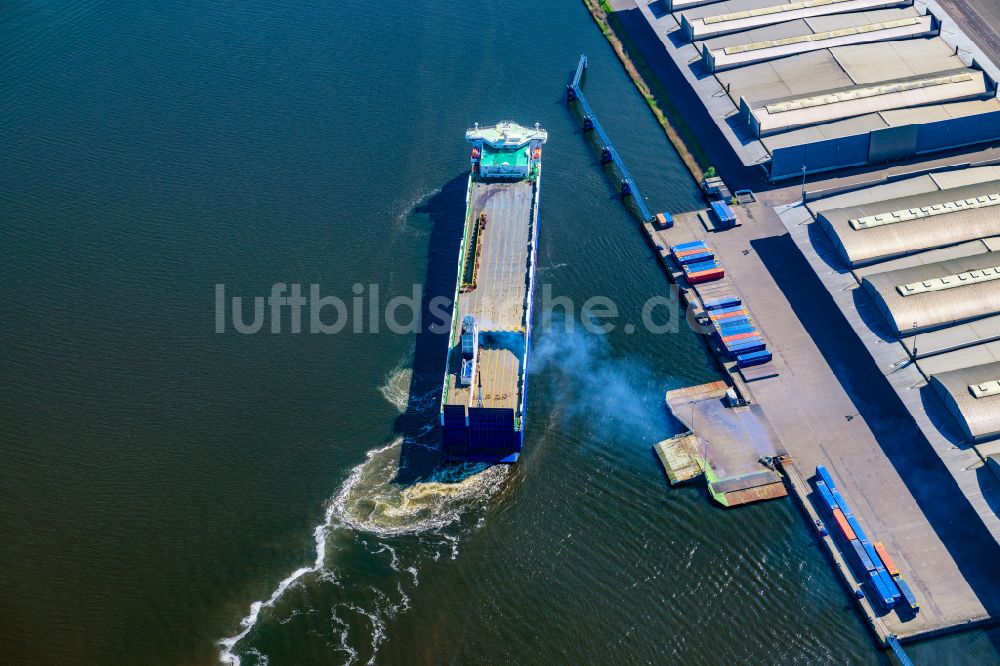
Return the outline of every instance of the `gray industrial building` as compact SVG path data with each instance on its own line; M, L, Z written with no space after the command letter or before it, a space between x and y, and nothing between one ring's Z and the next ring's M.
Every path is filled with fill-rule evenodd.
M937 374L932 377L931 385L962 427L969 440L975 442L994 437L1000 436L1000 361Z
M938 30L933 16L920 14L913 6L825 16L797 20L738 33L720 36L697 43L708 68L713 72L717 72L808 52L846 45L919 37L933 36Z
M839 13L858 12L875 9L912 5L912 0L829 0L825 2L805 2L798 0L725 0L678 11L681 26L688 38L694 41L718 35L745 31L763 26Z
M985 252L958 258L870 275L862 279L862 287L869 294L897 337L952 325L995 314L1000 314L1000 252Z
M948 169L856 188L807 203L805 212L815 230L807 234L811 244L819 250L828 239L833 251L822 249L826 264L834 269L828 278L838 293L855 293L847 316L862 328L861 336L880 351L872 353L884 363L901 347L902 361L897 357L886 371L892 374L904 367L920 374L929 385L928 390L940 400L941 408L923 404L922 409L952 415L955 425L918 415L917 421L949 433L946 437L979 446L986 442L989 455L1000 455L1000 351L1000 164L968 168Z
M1000 235L1000 179L986 182L822 211L815 218L830 238L844 262L853 268L905 255Z
M732 128L724 131L745 164L763 166L772 182L803 175L898 160L1000 139L1000 102L997 98L997 82L986 70L995 71L941 35L941 19L908 0L668 0L664 1L678 27L672 40L685 39L691 44L677 52L692 50L697 55L687 63L699 80L705 71L730 98L734 110L716 119Z

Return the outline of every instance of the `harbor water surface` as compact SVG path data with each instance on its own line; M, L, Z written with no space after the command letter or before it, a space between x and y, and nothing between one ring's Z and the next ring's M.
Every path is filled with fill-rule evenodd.
M702 487L669 490L650 445L676 432L662 407L665 389L719 379L698 338L687 327L659 336L639 326L645 301L670 294L663 274L564 99L564 88L582 51L591 58L586 91L653 208L680 211L699 205L697 189L581 2L339 3L70 1L5 4L0 10L0 217L5 307L0 323L0 536L0 664L209 664L454 663L885 663L795 507L787 499L727 512L711 504ZM443 336L343 331L333 335L271 333L215 333L215 284L246 301L269 294L273 283L316 284L348 301L354 285L378 284L383 301L420 285L429 296L453 290L468 167L467 125L506 119L541 124L551 133L543 158L536 322L542 323L545 291L576 304L534 331L525 452L518 466L435 470L432 449L445 341ZM910 647L918 663L999 663L996 633L974 632ZM582 330L579 308L590 296L609 296L621 313L607 337Z

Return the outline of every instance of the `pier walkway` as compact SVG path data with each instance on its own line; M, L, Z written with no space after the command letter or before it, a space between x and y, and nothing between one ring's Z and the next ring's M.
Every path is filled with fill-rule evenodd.
M584 113L584 131L592 130L596 132L602 144L602 162L613 162L622 176L621 190L622 196L631 196L644 221L651 221L654 217L646 203L617 150L587 100L581 88L582 77L587 67L587 55L581 55L575 74L571 83L567 88L567 98L569 102L578 101Z

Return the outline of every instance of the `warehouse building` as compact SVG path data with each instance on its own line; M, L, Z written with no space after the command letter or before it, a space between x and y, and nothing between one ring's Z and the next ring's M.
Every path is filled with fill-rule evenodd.
M994 141L1000 139L1000 100L990 99L881 112L821 125L817 125L761 139L771 158L768 172L771 182L803 176L803 166L808 174L911 158L921 155Z
M695 41L727 33L740 32L768 25L832 14L912 5L912 0L824 0L820 2L813 0L727 0L679 11L680 26L689 39Z
M985 182L821 211L815 218L829 237L845 264L854 267L928 250L946 247L992 236L1000 236L1000 179Z
M989 439L988 450L1000 456L1000 395L976 387L993 381L1000 365L1000 164L942 170L847 191L807 203L805 213L816 230L799 235L797 243L807 242L822 258L822 266L835 268L821 276L847 317L883 368L904 386L916 388L921 379L928 382L927 391L941 399L938 407L924 401L914 407L917 421L954 444L962 440L977 445ZM827 239L835 252L825 247Z
M1000 252L984 252L973 255L870 275L862 279L862 287L872 299L882 315L892 328L897 337L956 324L1000 313Z
M696 44L710 71L717 72L808 52L855 44L932 36L938 31L937 21L930 15L921 15L914 7L906 7L845 14L840 14L803 19L713 38Z
M677 27L669 36L678 66L689 68L710 112L744 164L763 167L772 182L828 171L888 162L1000 140L1000 107L993 65L971 56L965 36L951 31L941 37L941 18L911 0L662 0Z
M720 73L718 77L754 134L761 136L899 109L995 96L994 87L982 71L967 67L942 39L937 37L835 47L752 65Z
M934 375L931 380L931 385L960 425L970 441L977 442L1000 436L1000 361L954 370Z

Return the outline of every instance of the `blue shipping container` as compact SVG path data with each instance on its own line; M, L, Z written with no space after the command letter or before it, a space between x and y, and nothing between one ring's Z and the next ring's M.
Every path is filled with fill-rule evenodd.
M728 326L724 327L716 325L716 323L713 323L713 328L720 337L726 337L742 333L753 332L757 332L757 329L752 325L748 319L744 319L736 326Z
M748 351L747 347L755 345L765 345L764 340L759 336L752 336L750 337L742 338L722 344L728 353L733 354L744 353Z
M747 323L742 326L727 328L723 331L719 331L720 337L727 337L737 335L742 335L748 333L759 333L757 329L751 325Z
M708 250L706 251L688 255L677 257L677 261L682 265L697 263L714 259L715 257L714 253Z
M858 539L863 543L868 541L867 536L857 520L852 513L851 515L847 516L848 522L854 531ZM881 561L873 549L870 553L874 555L873 560L879 562Z
M727 319L714 322L715 326L721 329L728 329L747 325L750 321L749 316L744 315L740 316L735 316Z
M762 338L757 337L740 339L732 344L726 345L726 349L731 354L736 355L753 352L767 347Z
M772 360L772 353L764 349L742 354L736 356L737 366L741 368L750 367L766 363Z
M749 326L750 330L745 333L734 333L732 329L728 329L719 335L726 337L745 336L723 341L723 345L729 352L740 351L742 345L754 343L764 343L763 337Z
M894 604L891 594L885 588L884 583L877 572L868 572L868 580L876 591L875 598L879 600L882 607L886 610L891 610Z
M882 565L877 565L876 570L886 590L891 597L894 603L899 601L901 599L901 595L897 586L891 576Z
M853 514L848 505L839 492L836 488L832 488L832 493L834 497L841 509L844 513L846 517L853 517Z
M728 205L722 201L712 201L711 207L718 220L723 223L732 223L736 221L736 216Z
M703 261L691 264L684 264L683 268L687 273L717 268L721 265L717 261L711 260L713 261Z
M902 594L903 599L904 598L909 609L915 613L919 610L919 606L912 591L906 582L901 577L896 577L895 582Z
M816 469L816 473L825 483L830 491L832 492L836 490L836 486L830 474L823 465L819 465ZM842 506L842 511L845 507Z
M675 252L688 250L693 249L700 247L707 247L706 241L702 240L687 242L671 246L671 252Z
M735 312L741 312L746 309L741 305L737 305L715 308L716 309L709 308L706 303L706 308L710 310L710 316L718 316L727 314Z
M838 507L837 503L825 482L820 478L816 483L819 493L827 507L832 512L833 509Z
M861 566L863 571L868 572L876 571L876 567L863 546L858 540L852 540L851 544L855 552L857 559Z
M876 551L872 542L859 535L859 538L862 542L862 544L869 556L877 567L884 567L885 565Z
M724 308L732 307L741 305L742 302L740 297L734 296L726 296L704 301L704 305L707 310L718 310Z
M736 361L738 367L749 367L753 365L762 363L767 361L758 361L754 364L753 359L747 359L746 357L757 353L766 351L766 345L762 341L734 351L732 350L729 351L730 358Z

